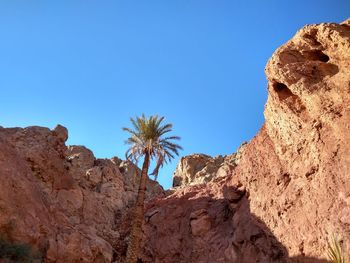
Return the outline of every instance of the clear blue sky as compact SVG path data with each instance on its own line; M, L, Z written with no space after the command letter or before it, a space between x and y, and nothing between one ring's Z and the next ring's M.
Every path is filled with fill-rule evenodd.
M268 59L276 48L291 38L299 28L306 24L325 22L341 22L350 16L350 0L238 1L202 0L160 1L44 1L0 1L0 123L3 127L38 125L53 128L58 122L69 129L69 144L82 144L92 149L97 157L124 156L126 135L120 128L129 125L129 117L143 113L164 115L174 126L174 134L182 136L183 155L194 153L204 153L213 155L233 153L243 140L251 140L263 123L263 110L267 95L264 68ZM171 178L178 158L172 164L161 170L159 180L167 189L171 184Z

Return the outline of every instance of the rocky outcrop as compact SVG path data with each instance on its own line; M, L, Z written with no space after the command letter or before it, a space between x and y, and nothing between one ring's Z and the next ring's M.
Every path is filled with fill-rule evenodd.
M144 253L141 261L146 263L157 262L178 262L182 263L193 262L283 262L287 255L287 251L271 233L264 223L258 218L251 214L249 206L249 201L243 189L235 187L227 187L222 184L211 183L187 187L177 191L169 197L154 201L149 204L145 219L146 223L144 228L145 236L143 245Z
M295 37L277 50L267 64L268 98L265 110L265 123L257 135L247 144L240 148L236 154L214 157L196 154L182 158L174 175L174 188L165 193L156 182L148 181L146 210L140 259L142 263L215 262L245 263L262 262L325 262L327 239L333 233L340 238L345 251L350 251L350 69L350 20L341 24L309 25L300 30ZM0 129L0 234L12 241L19 241L30 244L41 252L46 262L123 262L132 218L130 210L135 200L140 170L134 165L117 157L110 159L96 159L90 150L82 146L65 146L69 134L63 126L57 126L54 130L38 127Z
M212 158L204 155L194 155L183 158L177 168L174 179L174 186L194 185L175 189L171 195L163 199L150 202L146 217L143 262L326 262L327 238L334 233L340 238L345 251L350 251L350 173L350 20L341 24L331 24L309 25L300 30L295 37L276 51L265 68L268 80L268 98L265 110L266 122L260 131L244 149L241 154L238 165L231 165L223 177L220 171L221 167L226 165L223 157ZM246 194L241 196L236 191Z
M111 262L119 257L120 245L125 243L125 231L122 227L120 214L127 215L135 200L138 187L139 169L131 163L117 158L107 159L96 159L90 150L82 146L72 146L66 147L64 143L68 137L68 132L63 126L57 126L53 131L42 127L14 128L8 129L0 128L0 207L2 212L0 218L0 233L8 239L15 241L27 243L39 250L47 262ZM148 198L163 194L163 189L155 182L149 180L148 189Z
M269 170L269 183L263 176L243 177L246 185L250 188L251 196L256 196L251 202L252 210L265 221L282 243L289 248L291 256L299 253L320 257L324 255L327 237L334 232L343 239L346 250L350 251L349 215L350 177L350 147L348 143L350 139L350 27L349 20L342 24L322 24L315 26L307 26L298 32L295 37L276 51L266 66L269 94L265 110L267 143L271 144L279 163ZM274 203L272 209L263 209L272 199ZM243 167L236 172L247 174ZM270 189L258 187L264 185L270 185ZM256 182L254 187L249 187L255 178ZM262 169L263 161L257 168ZM254 144L258 144L259 137Z
M230 155L224 156L211 157L207 155L203 154L195 154L188 156L182 157L178 165L177 166L173 176L173 187L192 185L204 183L207 183L214 180L216 178L225 177L232 173L233 169L237 166L239 162L245 147L248 144L245 142L238 148L237 152Z

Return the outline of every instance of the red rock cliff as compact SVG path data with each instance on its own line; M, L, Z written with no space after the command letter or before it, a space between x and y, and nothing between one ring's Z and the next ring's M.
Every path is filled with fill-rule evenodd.
M339 236L346 251L350 251L350 30L350 21L339 24L325 24L305 26L288 42L275 52L266 67L268 82L268 99L265 110L266 122L258 134L235 154L213 158L205 155L194 155L182 159L175 174L174 188L165 193L158 184L149 180L147 211L145 218L141 263L231 262L325 262L326 240L333 232ZM46 262L123 262L131 219L129 213L135 199L139 171L137 167L117 158L96 160L91 151L82 146L66 146L67 130L59 125L53 130L40 127L0 129L0 234L15 242L20 241L30 244L41 252Z
M231 156L211 158L203 155L193 155L182 159L175 173L174 185L179 187L168 197L148 203L148 213L146 217L143 262L324 262L328 236L335 234L340 238L346 251L350 251L350 31L350 25L348 21L341 24L325 24L304 26L294 37L275 52L266 67L268 82L268 98L265 109L266 122L258 134L236 154Z
M110 159L95 159L91 151L82 146L72 146L66 147L64 143L68 136L67 131L64 127L58 126L52 131L42 127L14 128L8 129L0 128L0 235L12 241L30 244L42 254L46 262L110 262L119 258L118 250L123 252L125 245L123 233L126 231L120 222L135 200L138 187L138 177L139 169L132 164L115 158ZM163 193L163 189L155 182L149 180L148 189L148 198Z

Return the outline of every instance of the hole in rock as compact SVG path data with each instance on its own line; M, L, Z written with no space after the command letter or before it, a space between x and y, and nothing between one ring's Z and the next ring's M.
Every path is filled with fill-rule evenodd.
M293 96L293 94L290 90L285 84L277 82L273 82L272 85L272 86L274 90L277 94L280 100L282 101L286 99L291 96Z
M308 51L304 52L304 54L309 60L325 62L325 63L329 61L329 56L324 53L320 50L314 50L312 51Z
M123 174L125 171L126 170L125 167L119 167L120 174L121 172Z
M316 36L317 34L317 30L314 31L310 33L312 34L305 34L303 37L307 40L313 44L311 45L318 46L322 46L322 44L318 41Z

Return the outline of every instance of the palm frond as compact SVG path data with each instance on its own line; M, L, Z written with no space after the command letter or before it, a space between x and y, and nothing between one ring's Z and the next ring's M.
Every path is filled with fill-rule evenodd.
M137 137L138 137L138 134L133 130L129 128L125 127L121 128L124 130L122 131L125 131Z
M168 159L168 162L172 162L170 161L175 158L173 154L172 154L167 150L165 150L165 154Z
M163 137L164 134L172 131L173 124L169 123L163 124L164 119L166 118L155 115L147 117L143 114L134 118L130 118L130 122L132 123L132 128L121 128L125 131L132 135L124 142L130 146L126 153L126 158L131 161L136 162L147 152L149 153L152 160L156 159L156 165L151 175L154 175L156 180L160 168L166 163L171 161L176 155L179 155L179 150L183 150L181 146L171 141L180 140L180 136L173 136Z
M170 124L166 124L158 129L160 130L158 131L160 136L163 135L168 132L172 131L172 127L173 125L169 123Z
M170 137L166 137L162 139L162 141L165 140L163 141L174 140L179 140L182 138L178 136L168 136Z
M329 260L331 260L332 263L346 263L345 258L345 256L340 243L338 239L337 239L335 235L332 235L331 239L332 240L328 241L328 249L327 253Z
M158 117L156 114L157 119L156 126L159 127L162 122L165 118L164 116L163 116L159 118Z
M130 121L132 124L135 130L135 131L139 130L139 125L136 118L136 121L135 119L131 117L130 120Z

